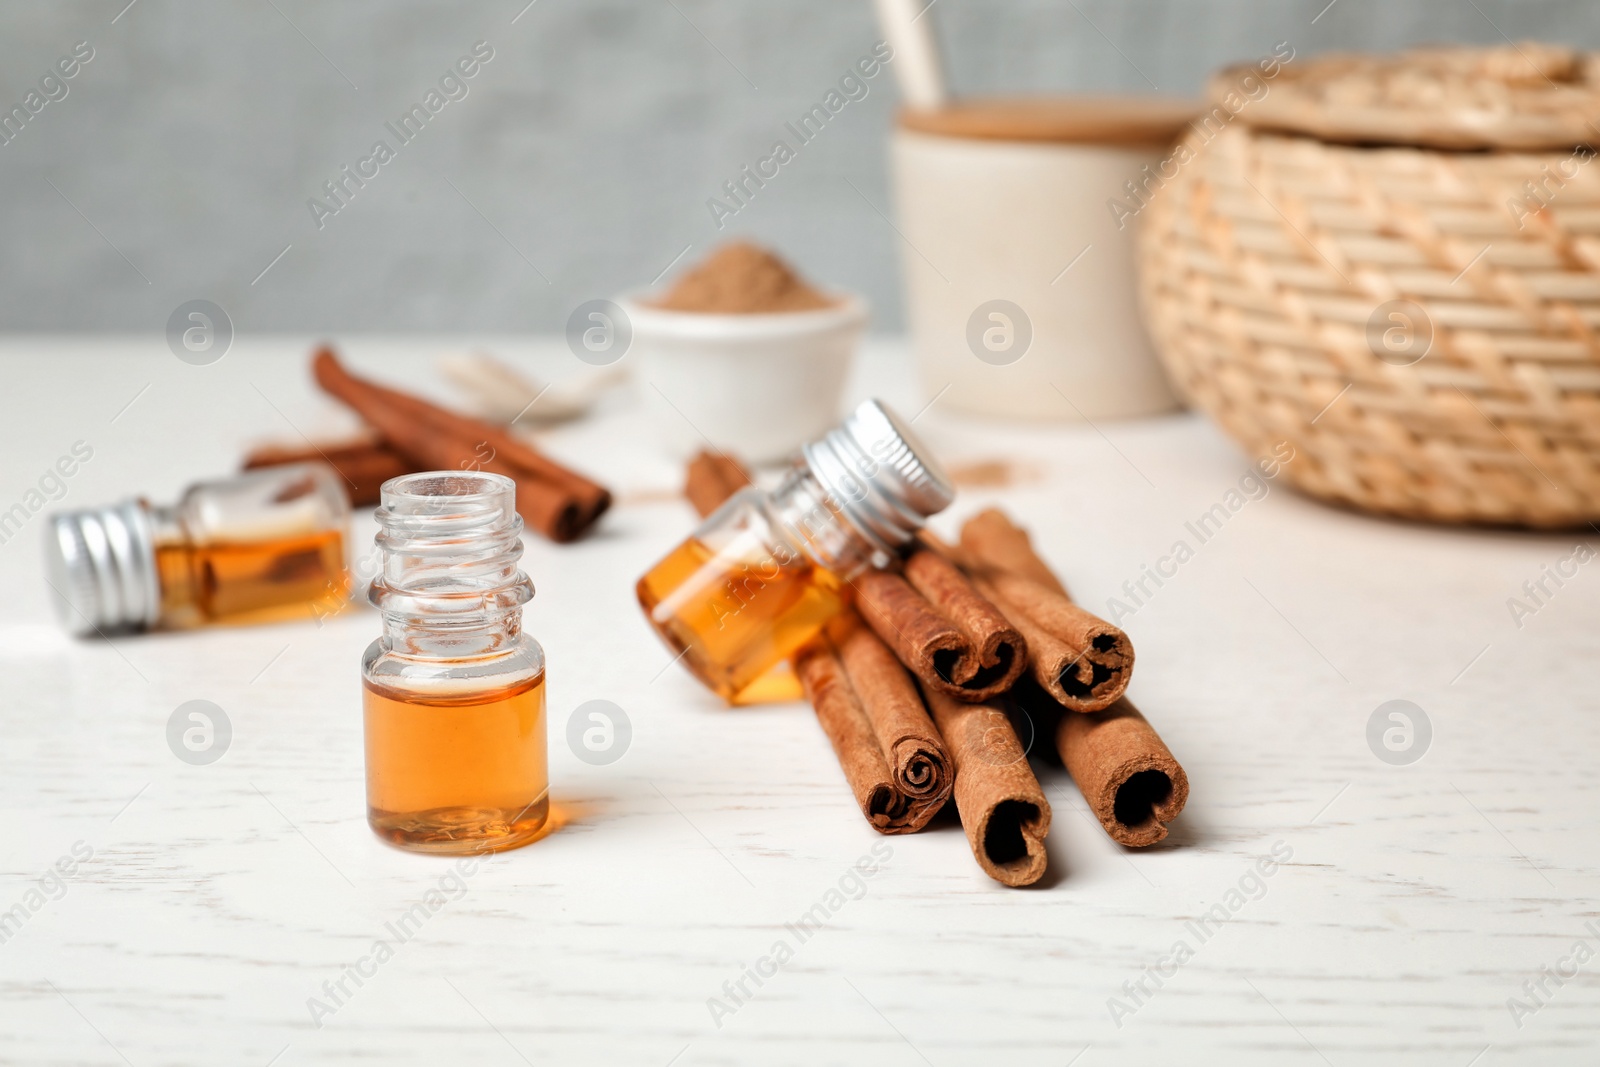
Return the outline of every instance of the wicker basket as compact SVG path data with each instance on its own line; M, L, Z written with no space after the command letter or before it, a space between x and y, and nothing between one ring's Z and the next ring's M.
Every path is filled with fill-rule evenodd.
M1600 520L1600 160L1583 144L1600 136L1584 115L1600 117L1600 62L1566 50L1526 45L1497 50L1432 50L1378 60L1339 56L1290 67L1225 121L1197 125L1141 213L1141 291L1150 332L1179 387L1254 455L1266 455L1286 440L1296 451L1283 476L1312 495L1378 512L1441 521L1564 527ZM1219 105L1244 75L1236 68L1212 83L1211 96Z

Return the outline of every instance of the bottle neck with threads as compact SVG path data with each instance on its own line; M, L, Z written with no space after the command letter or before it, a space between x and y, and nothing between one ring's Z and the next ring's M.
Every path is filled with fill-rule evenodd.
M814 563L848 580L867 569L888 567L921 527L926 517L945 508L954 496L948 478L904 422L877 401L867 401L821 439L804 446L801 457L769 499L773 515Z
M503 476L482 471L418 473L391 480L382 488L382 505L377 512L380 571L369 587L368 598L383 616L382 651L413 660L454 660L490 658L515 651L521 638L522 607L535 595L531 580L520 570L522 520L515 511L514 482Z

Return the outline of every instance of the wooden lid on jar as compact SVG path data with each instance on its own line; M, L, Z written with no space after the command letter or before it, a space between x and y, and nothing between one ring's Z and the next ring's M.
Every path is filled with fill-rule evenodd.
M1113 97L991 98L966 99L936 110L902 109L898 117L899 128L926 134L958 138L1039 143L1129 145L1167 145L1177 140L1203 106L1197 101L1176 98L1117 96Z
M1600 121L1600 54L1533 42L1490 48L1432 47L1391 54L1329 54L1302 61L1287 60L1272 78L1264 77L1253 64L1222 69L1208 84L1208 109L1225 106L1239 121L1256 128L1311 135L1321 140L1347 143L1400 145L1465 150L1500 149L1566 149L1600 140L1594 121Z

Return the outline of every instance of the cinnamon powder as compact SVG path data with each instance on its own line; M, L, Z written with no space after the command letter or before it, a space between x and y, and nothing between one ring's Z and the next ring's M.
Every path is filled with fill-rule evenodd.
M654 307L685 312L737 314L777 313L815 310L832 306L835 301L809 285L780 258L755 244L733 242L721 246L701 263L681 276L666 295L654 302Z

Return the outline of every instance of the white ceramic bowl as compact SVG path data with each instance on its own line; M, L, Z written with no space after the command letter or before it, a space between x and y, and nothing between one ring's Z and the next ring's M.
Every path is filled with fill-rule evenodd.
M851 294L833 294L836 305L812 311L744 314L700 313L661 309L632 296L618 299L632 326L630 353L645 400L664 445L675 458L685 458L710 444L752 464L781 460L804 443L825 433L836 421L849 364L868 319L866 302Z

